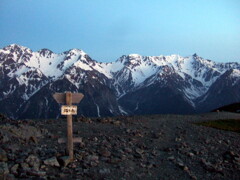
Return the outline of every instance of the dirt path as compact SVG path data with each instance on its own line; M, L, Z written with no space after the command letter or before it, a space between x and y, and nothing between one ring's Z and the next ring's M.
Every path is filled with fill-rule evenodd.
M80 118L74 120L74 137L82 137L82 143L74 145L75 161L64 167L64 163L68 163L64 160L65 152L65 145L56 143L59 137L65 137L66 129L66 120L28 121L21 121L17 123L16 121L4 120L0 121L0 139L1 143L0 148L0 174L11 174L7 177L27 179L31 178L48 179L240 179L240 134L196 125L192 123L209 120L224 119L240 119L240 114L226 113L213 113L191 116L169 115L162 115L104 118L100 119ZM18 133L22 131L22 126L32 128L33 135L27 136L28 132Z

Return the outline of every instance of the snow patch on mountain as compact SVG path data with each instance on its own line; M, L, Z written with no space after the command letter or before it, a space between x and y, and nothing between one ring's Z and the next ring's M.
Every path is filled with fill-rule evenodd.
M9 88L10 89L4 89L3 94L3 95L5 97L1 98L0 99L1 100L5 98L9 96L8 95L12 93L16 90L16 86L12 84L11 84Z
M179 55L161 56L142 56L138 54L134 54L124 55L114 62L106 63L100 63L93 60L83 51L78 49L74 49L58 54L54 53L50 50L46 49L39 50L38 52L33 52L28 48L13 44L0 50L0 69L2 74L4 74L11 79L15 77L19 85L28 87L25 93L22 97L27 100L30 97L48 82L65 78L78 88L89 80L86 77L86 72L92 72L91 79L98 82L107 85L106 79L108 79L110 83L109 88L112 88L116 92L117 100L129 92L158 83L163 87L169 85L169 79L176 82L176 84L181 83L181 90L184 94L187 100L194 106L194 100L206 93L213 83L223 74L229 69L233 69L231 76L236 79L235 84L240 76L240 63L218 63L204 59L195 54L191 56L183 57ZM15 90L14 88L9 86L9 89L4 91L4 95L8 95ZM124 114L124 110L119 107L119 109Z
M128 114L120 105L118 106L120 111L123 115L128 115Z
M233 69L233 72L231 74L232 77L240 77L240 70L238 69Z
M87 64L82 62L82 61L78 61L74 63L74 66L78 67L84 70L89 71L94 70L91 68L92 67Z
M233 86L235 86L239 81L240 83L240 69L233 69L232 73L230 75L233 80L232 85Z
M63 60L65 56L62 54L53 54L49 57L41 56L39 53L35 52L31 59L26 63L25 63L27 66L32 67L38 68L48 77L54 77L56 78L62 75L63 71L58 68L57 67L62 60Z

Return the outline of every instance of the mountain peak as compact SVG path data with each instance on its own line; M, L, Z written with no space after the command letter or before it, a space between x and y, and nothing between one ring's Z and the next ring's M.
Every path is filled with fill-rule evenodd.
M67 51L64 52L64 54L68 54L81 55L85 55L86 54L83 50L75 48L74 48L72 49L71 49Z
M191 56L196 57L198 56L197 53L195 53Z
M52 51L46 48L44 48L38 51L38 53L42 56L49 56L50 54L50 56L54 53Z
M127 56L134 58L141 57L141 55L137 54L130 54Z
M3 50L12 52L12 53L16 51L18 52L21 51L27 51L32 52L32 50L26 47L18 45L19 44L11 44L3 48Z
M108 63L100 63L93 60L83 51L79 49L72 49L63 53L57 54L46 48L42 49L37 52L31 52L26 50L27 48L13 44L0 51L0 72L1 74L0 83L2 91L0 91L0 103L9 105L0 107L3 112L9 113L8 109L12 109L11 115L15 117L21 117L24 109L24 114L28 115L27 110L30 114L34 111L33 117L37 118L42 117L46 117L52 114L51 109L57 109L49 98L54 91L63 92L67 90L77 92L82 91L85 95L86 115L92 116L115 115L123 110L129 113L182 113L182 109L189 109L185 112L194 112L198 110L197 108L213 109L216 104L219 104L219 99L229 95L235 100L239 91L240 63L230 63L226 64L209 61L195 54L185 57L175 54L167 56L144 56L137 54L131 54L120 57L116 62ZM218 89L223 87L228 90L221 93ZM162 112L162 108L171 101L170 105ZM219 95L213 100L209 99L210 96ZM182 107L178 111L174 111L177 106ZM153 103L155 107L160 108L152 111ZM215 102L211 105L207 105L210 101ZM14 106L8 102L14 102ZM39 107L35 108L36 103ZM160 101L165 104L159 104ZM175 103L179 101L179 105ZM150 110L146 110L148 106Z
M26 48L17 44L11 44L5 47L8 48L15 48L17 47L22 48Z

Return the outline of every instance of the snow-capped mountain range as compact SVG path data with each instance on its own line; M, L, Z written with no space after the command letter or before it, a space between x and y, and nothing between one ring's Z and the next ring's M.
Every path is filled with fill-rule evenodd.
M196 54L186 57L182 57L178 55L162 56L143 56L136 54L125 55L121 57L114 62L108 63L104 63L93 60L83 51L78 49L74 49L58 54L54 53L50 50L44 49L34 52L28 48L13 44L0 49L0 112L4 113L13 118L40 118L57 117L60 113L58 104L53 100L52 95L55 92L63 92L67 91L80 92L85 95L83 101L79 104L78 113L85 116L107 116L131 114L181 113L179 114L203 112L211 110L224 105L240 101L240 63L218 63L204 59Z

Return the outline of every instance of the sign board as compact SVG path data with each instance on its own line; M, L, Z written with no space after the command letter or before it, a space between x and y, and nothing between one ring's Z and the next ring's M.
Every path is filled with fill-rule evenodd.
M59 103L62 104L66 104L66 93L56 93L54 94L53 95L54 99ZM77 104L81 101L84 96L82 93L72 93L72 102L73 104Z
M78 138L73 138L72 121L72 115L77 115L77 106L73 106L72 104L75 104L80 102L84 96L84 95L80 93L75 93L67 92L65 93L57 93L53 94L53 98L60 104L67 104L61 106L61 114L67 116L67 139L61 140L61 138L59 142L66 142L67 144L67 148L69 155L70 162L71 160L72 162L74 158L73 149L73 143L79 142L82 140Z
M77 106L68 105L65 105L61 106L61 115L77 115Z

